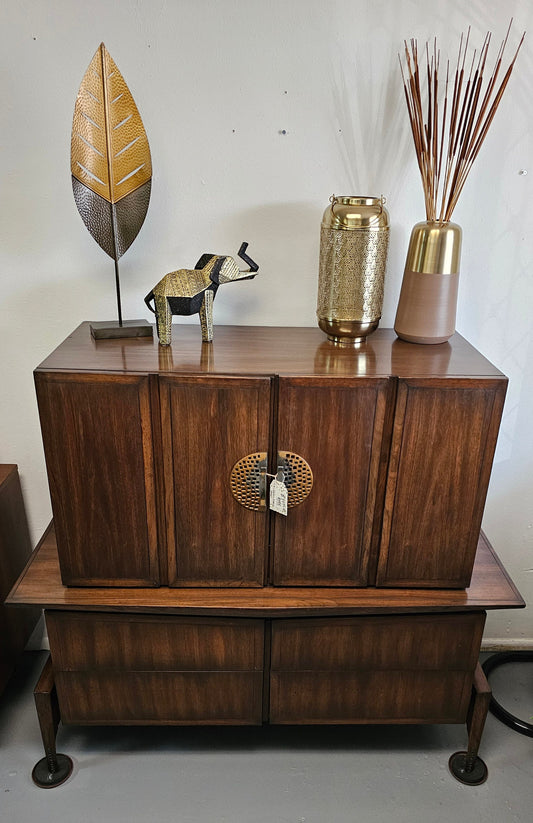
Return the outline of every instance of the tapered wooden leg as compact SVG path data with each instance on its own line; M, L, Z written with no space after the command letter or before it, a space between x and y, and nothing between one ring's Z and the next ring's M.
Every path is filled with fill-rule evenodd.
M473 694L467 718L468 740L468 748L466 752L457 752L449 759L449 766L452 773L459 781L469 785L480 785L487 779L488 771L486 764L478 755L481 738L489 708L491 697L491 689L479 662L474 673Z
M56 752L56 737L60 719L60 713L54 681L52 665L49 655L34 691L34 696L44 749L46 756L35 765L32 774L32 779L40 788L51 788L59 785L66 781L72 772L73 766L71 759L67 756Z

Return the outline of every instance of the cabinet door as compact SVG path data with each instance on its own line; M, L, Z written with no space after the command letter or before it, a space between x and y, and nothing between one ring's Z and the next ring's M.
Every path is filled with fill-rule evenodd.
M277 423L277 443L279 449L297 454L309 464L313 477L313 487L304 502L288 510L287 516L275 514L274 533L273 581L277 585L367 586L372 558L377 549L379 522L381 472L387 453L385 438L387 413L391 406L392 383L387 379L330 379L280 378Z
M399 384L386 495L381 548L377 584L385 586L465 587L469 585L506 388L506 379L495 380L401 380Z
M268 450L270 427L270 378L178 378L166 376L160 379L161 411L166 500L167 541L169 556L169 585L174 586L259 586L263 584L266 555L268 518L265 511L256 511L243 507L233 496L230 484L232 470L236 463L247 455Z
M36 385L62 577L65 585L154 586L159 582L150 402L148 376L86 374L36 373Z

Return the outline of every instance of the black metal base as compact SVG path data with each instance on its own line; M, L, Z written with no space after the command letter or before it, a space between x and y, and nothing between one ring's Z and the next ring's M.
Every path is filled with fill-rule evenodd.
M477 786L482 784L487 780L488 774L488 768L482 759L476 755L473 756L463 751L454 753L450 758L448 765L453 776L459 781L466 785Z
M71 759L67 755L61 754L57 754L54 758L54 769L50 770L51 763L48 758L42 758L35 766L32 772L32 778L34 783L41 788L53 788L62 784L69 778L73 770L73 764Z
M91 322L90 326L91 334L94 339L115 339L122 338L153 337L153 327L147 320L142 319L138 320L123 320L121 326L118 321L103 321Z
M489 708L490 712L506 725L516 731L529 737L533 737L533 724L529 723L514 715L506 709L492 696ZM533 652L526 650L518 650L506 652L496 653L484 661L482 667L487 678L492 671L499 666L507 663L520 662L533 662Z

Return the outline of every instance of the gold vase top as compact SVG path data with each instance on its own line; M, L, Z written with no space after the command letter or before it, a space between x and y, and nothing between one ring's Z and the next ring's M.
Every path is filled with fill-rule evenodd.
M344 230L367 229L387 229L389 225L388 214L384 206L386 201L384 197L348 196L339 196L331 195L330 200L330 205L324 212L322 223L322 227Z
M406 263L406 270L422 273L439 274L455 274L459 272L462 232L461 227L454 223L425 221L415 225L412 232Z

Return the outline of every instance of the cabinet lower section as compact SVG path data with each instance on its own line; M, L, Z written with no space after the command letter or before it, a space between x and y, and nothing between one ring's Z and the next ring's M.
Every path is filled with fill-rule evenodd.
M485 617L484 613L370 616L344 618L264 619L213 618L46 611L46 616L56 688L63 721L75 724L229 724L292 723L462 723L466 718Z

